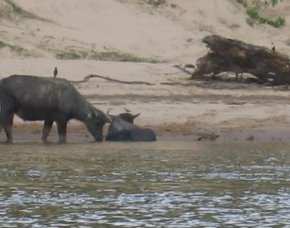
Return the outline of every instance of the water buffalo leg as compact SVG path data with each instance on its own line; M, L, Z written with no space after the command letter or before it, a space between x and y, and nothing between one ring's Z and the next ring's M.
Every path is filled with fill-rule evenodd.
M4 127L5 133L6 133L7 141L8 143L12 143L12 130L13 120L14 114L11 114L7 119L7 121Z
M66 135L67 125L67 121L59 121L57 122L57 126L59 137L59 143L66 143Z
M51 129L53 122L54 121L46 120L45 120L42 132L42 141L45 142L47 141L47 138L51 130Z

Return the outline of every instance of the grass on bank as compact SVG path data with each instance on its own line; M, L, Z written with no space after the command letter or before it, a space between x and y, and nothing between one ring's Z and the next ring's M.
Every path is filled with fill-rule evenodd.
M252 20L257 22L261 24L267 24L277 28L284 26L286 22L285 18L281 17L279 14L277 18L274 19L262 16L260 12L264 8L270 7L274 7L278 4L284 0L266 0L262 1L258 0L235 0L245 8L248 15Z
M0 51L3 48L9 48L11 52L12 52L18 55L18 56L29 57L36 57L38 56L34 54L30 51L26 49L16 45L12 45L4 42L2 41L0 41Z
M145 2L155 7L161 6L162 5L166 3L166 0L145 0Z
M90 51L80 50L70 49L65 51L60 51L54 56L58 59L72 60L81 59L97 60L102 61L109 61L130 62L139 62L156 63L160 63L161 61L151 58L145 58L133 55L133 54L117 52L118 51L106 51L102 52Z
M31 19L49 22L51 22L50 20L46 19L35 14L29 12L21 8L21 7L11 0L3 0L4 3L0 9L0 19L7 19L12 21L16 21L18 22L22 20L23 19Z

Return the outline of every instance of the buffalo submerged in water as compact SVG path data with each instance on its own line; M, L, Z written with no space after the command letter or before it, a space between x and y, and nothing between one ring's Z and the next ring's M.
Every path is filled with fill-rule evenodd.
M42 141L45 143L50 132L53 122L56 122L60 143L66 143L66 138L67 124L70 119L76 119L84 122L87 128L96 141L103 141L103 126L109 121L106 115L101 111L95 108L81 96L77 90L65 79L51 78L43 78L35 76L12 75L12 76L5 78L0 81L0 102L1 106L0 115L0 125L1 129L4 128L8 142L12 142L12 127L14 113L24 120L35 121L44 120L44 124L42 132Z
M110 115L109 115L112 119L107 135L105 136L105 140L108 141L134 141L136 142L141 141L145 142L156 141L156 136L155 132L151 129L147 128L142 128L134 124L134 119L140 115L140 114L133 115L130 113L122 113L116 116Z

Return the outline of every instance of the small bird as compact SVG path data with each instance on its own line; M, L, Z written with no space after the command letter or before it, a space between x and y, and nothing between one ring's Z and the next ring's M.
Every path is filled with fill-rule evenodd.
M272 51L275 52L276 48L274 43L272 41Z
M55 67L53 73L54 78L56 78L56 77L58 73L58 71L57 67Z

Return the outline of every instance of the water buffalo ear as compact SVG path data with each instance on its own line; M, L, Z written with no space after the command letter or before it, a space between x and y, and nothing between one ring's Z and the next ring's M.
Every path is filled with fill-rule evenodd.
M140 115L140 113L139 113L135 115L133 115L133 119L134 119Z

